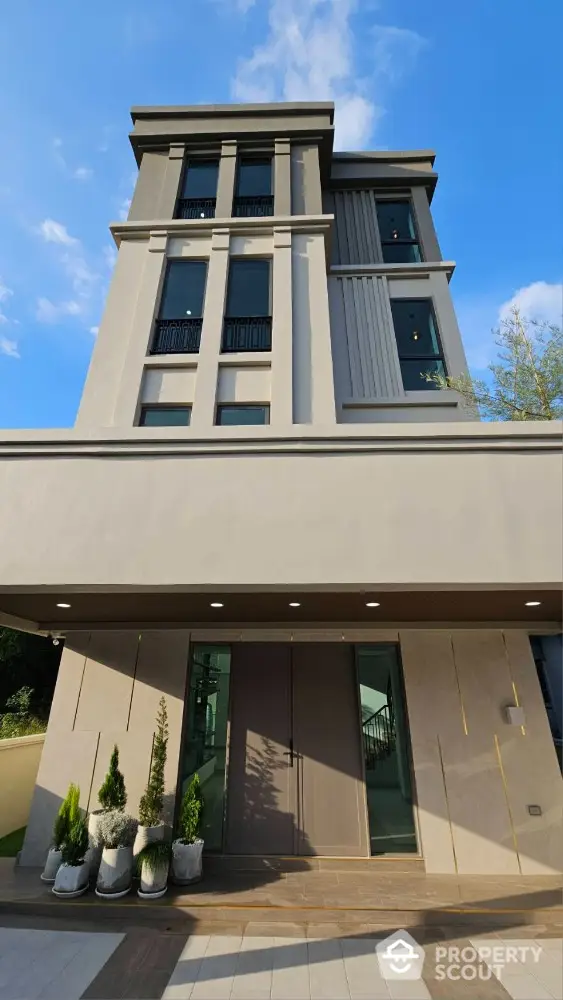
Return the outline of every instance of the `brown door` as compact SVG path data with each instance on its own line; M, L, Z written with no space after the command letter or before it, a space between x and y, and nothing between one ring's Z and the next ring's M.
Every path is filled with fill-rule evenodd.
M228 776L226 851L235 854L294 854L294 824L296 795L295 786L296 769L290 754L291 726L291 670L290 651L287 645L272 643L233 643L231 674L231 716Z
M294 644L293 651L293 693L294 707L293 730L295 746L299 756L298 765L299 772L297 817L298 835L297 853L330 856L369 856L369 844L358 703L356 690L353 646L332 643L318 644Z
M231 671L231 717L227 811L227 852L235 854L287 854L341 856L368 856L368 827L362 769L361 740L352 647L344 644L249 644L234 644Z

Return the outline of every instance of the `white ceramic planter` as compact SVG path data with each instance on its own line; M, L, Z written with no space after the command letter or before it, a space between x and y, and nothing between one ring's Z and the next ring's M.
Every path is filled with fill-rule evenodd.
M167 884L169 869L169 862L164 862L155 869L150 869L146 862L143 862L141 866L140 887L137 894L142 898L158 898L164 895L167 890Z
M96 896L118 898L125 895L130 891L132 879L133 857L133 851L131 846L127 847L109 848L103 848L96 886Z
M42 881L51 884L55 882L56 877L58 870L62 863L62 855L60 850L56 848L51 848L48 853L43 872L40 877Z
M89 846L85 858L89 865L90 877L90 881L94 882L96 880L101 861L102 851L102 845L98 843L97 835L100 818L104 814L103 810L96 810L89 814L88 819Z
M133 848L133 856L135 857L140 853L142 849L150 843L158 842L164 839L166 826L163 822L153 826L138 826L135 841Z
M85 861L80 865L72 866L65 863L61 864L57 872L52 892L60 898L75 898L81 895L87 891L89 883L89 869L88 865Z
M202 852L204 844L204 840L198 839L194 844L185 844L178 840L175 840L172 845L172 877L174 882L180 885L184 885L199 881L202 876Z

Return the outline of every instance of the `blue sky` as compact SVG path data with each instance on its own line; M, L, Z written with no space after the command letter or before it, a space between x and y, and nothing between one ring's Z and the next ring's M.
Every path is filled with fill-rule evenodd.
M131 104L217 103L233 100L336 100L339 148L435 148L440 179L432 208L444 256L458 263L451 285L472 370L481 369L492 356L490 329L515 295L528 313L553 319L561 316L562 237L563 212L560 41L563 36L563 6L556 0L474 0L462 4L444 0L187 0L100 0L91 6L71 0L20 0L3 8L0 42L0 108L2 136L0 175L0 427L72 426L109 283L115 253L106 225L126 213L136 168L127 137Z

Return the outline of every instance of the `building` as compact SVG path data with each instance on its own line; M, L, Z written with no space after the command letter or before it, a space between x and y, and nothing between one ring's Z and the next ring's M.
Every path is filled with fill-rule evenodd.
M163 693L169 710L168 815L195 769L204 781L206 849L230 855L421 856L428 872L538 874L560 869L562 782L529 635L551 639L550 663L556 663L561 614L561 425L554 423L481 424L453 393L437 391L420 372L465 372L466 362L448 285L455 265L442 257L429 210L437 178L431 151L333 153L333 106L325 104L134 108L131 141L140 171L128 219L110 226L119 254L76 424L72 430L2 433L0 443L0 609L5 623L67 637L21 863L42 863L56 810L70 780L80 783L83 806L93 808L114 741L118 743L133 813L147 780L156 707Z

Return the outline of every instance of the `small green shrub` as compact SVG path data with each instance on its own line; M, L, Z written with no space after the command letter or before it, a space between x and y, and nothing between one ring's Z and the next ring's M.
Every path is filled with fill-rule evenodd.
M203 808L203 796L199 776L196 772L190 782L182 801L178 825L179 840L186 844L193 844L198 839L201 821L201 816Z
M137 820L119 810L107 811L101 816L97 827L96 840L97 845L112 849L133 846L138 826Z
M79 806L80 790L78 786L70 784L65 798L61 804L55 822L53 832L53 846L60 850L66 839L68 838L69 832L74 823L81 817L81 811Z
M117 745L114 745L107 774L101 787L98 794L98 798L101 806L104 811L124 811L127 801L127 797L123 775L119 769L119 751Z
M151 842L145 846L137 856L136 861L138 875L144 865L151 873L155 873L158 869L165 865L169 865L171 856L171 844L167 841L162 840L160 841Z
M67 837L63 843L61 849L63 863L73 866L78 866L82 864L89 846L89 839L87 822L84 816L80 815L75 817L68 831Z
M166 702L163 696L160 701L156 721L156 730L154 734L150 772L146 790L141 799L139 807L139 813L140 823L144 826L154 826L162 821L162 816L164 796L164 774L167 755L168 731Z
M8 711L0 714L0 739L7 739L42 733L46 731L47 725L46 721L39 718L31 712L31 702L34 690L30 687L24 686L6 700L5 707Z

